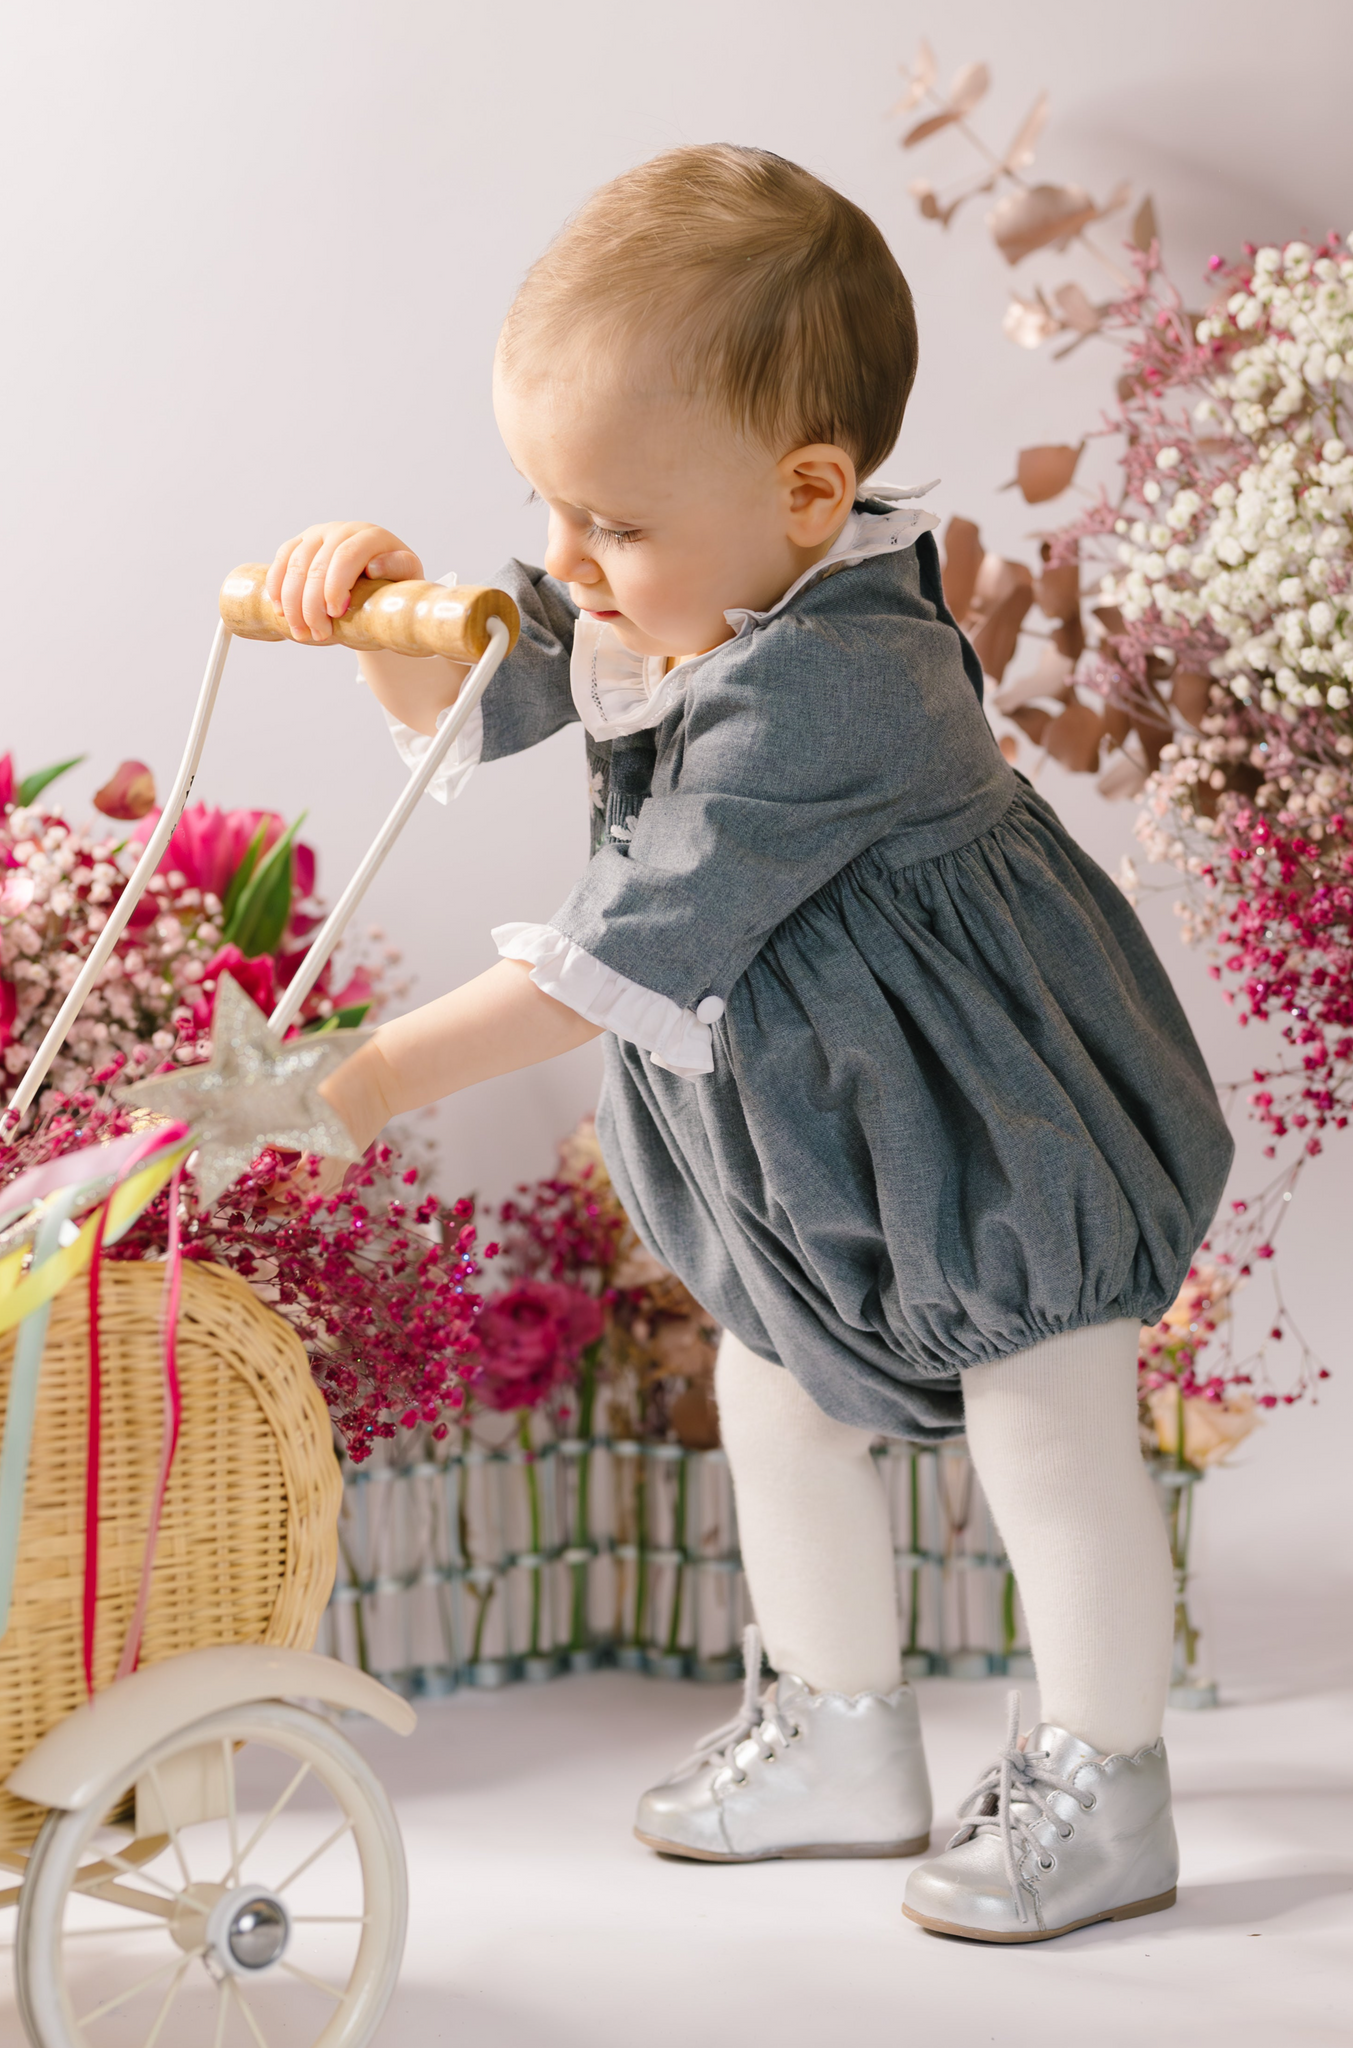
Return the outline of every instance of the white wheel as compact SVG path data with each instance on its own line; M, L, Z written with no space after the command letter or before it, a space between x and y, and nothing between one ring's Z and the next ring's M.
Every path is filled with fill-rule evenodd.
M222 1711L173 1735L104 1787L87 1808L48 1815L22 1885L16 1946L20 2005L34 2048L307 2048L362 2048L370 2042L395 1985L406 1931L407 1881L398 1825L379 1781L354 1746L328 1720L279 1702L257 1702ZM129 1816L133 1796L142 1815L139 1838Z

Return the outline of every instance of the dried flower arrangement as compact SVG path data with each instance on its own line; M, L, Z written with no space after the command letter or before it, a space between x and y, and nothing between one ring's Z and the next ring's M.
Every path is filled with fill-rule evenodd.
M1114 278L1112 295L1095 304L1075 281L1010 301L1004 332L1027 349L1068 334L1059 356L1097 336L1120 349L1113 407L1079 443L1021 450L1014 480L1027 504L1045 504L1071 488L1088 442L1115 456L1112 478L1077 519L1041 533L1037 568L984 551L974 522L951 520L946 539L945 589L993 681L1007 758L1095 773L1104 796L1141 800L1137 831L1147 858L1183 875L1182 937L1211 947L1211 971L1242 1024L1274 1021L1288 1050L1254 1068L1247 1101L1269 1136L1268 1157L1289 1133L1313 1156L1326 1128L1346 1128L1353 1097L1353 469L1353 256L1337 241L1247 249L1240 264L1211 259L1208 311L1192 313L1164 271L1152 200L1139 202L1118 261L1087 231L1130 199L1125 184L1099 207L1080 186L1029 183L1027 177L1049 107L1043 94L1004 153L989 148L968 120L990 83L986 66L967 65L942 95L933 56L923 44L898 112L930 107L900 138L908 150L946 129L964 137L981 158L977 175L946 196L922 179L911 187L922 216L946 227L975 195L996 195L985 225L1009 265L1041 249L1083 250ZM1234 1277L1260 1256L1238 1214L1215 1232L1211 1254ZM1290 1202L1295 1170L1238 1213ZM1267 1342L1295 1328L1279 1294L1273 1328L1253 1363L1259 1377ZM1037 649L1032 666L1004 679L1028 638ZM1304 1344L1297 1394L1320 1375ZM1119 878L1131 896L1142 882L1128 859ZM1027 617L1036 606L1047 627L1031 635Z

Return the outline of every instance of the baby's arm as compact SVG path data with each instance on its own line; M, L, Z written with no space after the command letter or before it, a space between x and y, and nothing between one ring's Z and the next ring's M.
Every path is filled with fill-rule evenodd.
M354 583L363 576L381 579L423 579L421 559L390 531L366 522L327 522L313 526L279 546L266 579L266 593L282 610L296 639L321 643L332 637L331 620L345 614ZM361 674L384 709L398 722L421 734L435 735L438 715L455 702L470 667L436 656L422 658L383 652L357 654Z
M504 959L477 978L437 1000L380 1027L372 1039L323 1083L320 1092L338 1113L360 1146L368 1146L392 1117L432 1103L474 1083L538 1063L596 1038L602 1029L534 985L527 964Z

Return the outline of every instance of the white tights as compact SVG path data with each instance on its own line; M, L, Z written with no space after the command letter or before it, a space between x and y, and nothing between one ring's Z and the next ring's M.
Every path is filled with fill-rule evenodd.
M1172 1572L1164 1524L1139 1450L1136 1413L1137 1323L1122 1320L1062 1335L963 1373L967 1441L981 1483L1017 1575L1040 1684L1042 1716L1104 1752L1136 1750L1159 1734L1172 1652ZM716 1382L723 1438L731 1462L748 1585L771 1663L821 1691L887 1693L899 1680L899 1630L893 1545L883 1487L870 1455L871 1433L828 1418L786 1369L761 1359L728 1333L720 1346Z

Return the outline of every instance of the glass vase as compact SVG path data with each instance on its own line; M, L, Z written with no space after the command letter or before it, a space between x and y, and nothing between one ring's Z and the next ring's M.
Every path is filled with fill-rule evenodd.
M1174 1578L1174 1636L1168 1702L1171 1707L1193 1710L1215 1707L1218 1703L1217 1685L1207 1677L1199 1653L1201 1632L1190 1610L1190 1557L1197 1483L1205 1476L1201 1470L1173 1459L1159 1458L1150 1462L1166 1523Z

